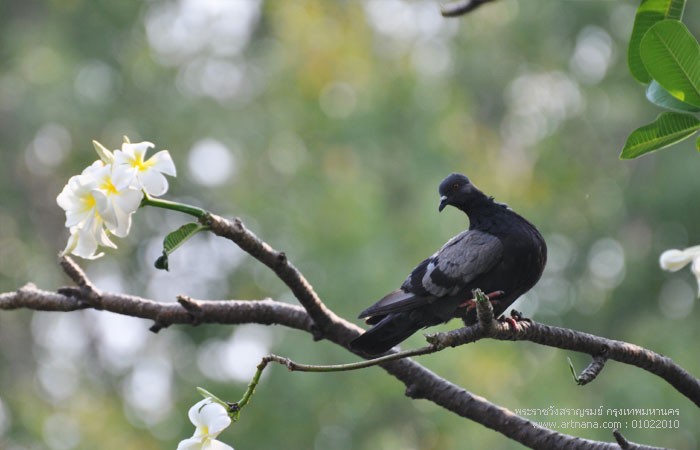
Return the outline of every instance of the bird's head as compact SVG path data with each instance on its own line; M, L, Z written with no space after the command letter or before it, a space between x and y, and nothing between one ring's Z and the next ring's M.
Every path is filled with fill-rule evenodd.
M448 204L454 206L461 210L466 210L471 202L476 198L479 198L485 195L474 186L466 176L457 173L453 173L443 180L439 187L440 200L439 209L440 213Z

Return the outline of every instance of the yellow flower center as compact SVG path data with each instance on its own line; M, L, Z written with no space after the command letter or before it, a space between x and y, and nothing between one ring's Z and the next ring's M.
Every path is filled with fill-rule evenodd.
M99 187L100 189L105 191L107 195L112 195L118 193L117 189L109 178L105 178L102 183ZM94 203L94 198L93 201Z
M88 195L82 198L83 207L83 210L86 211L90 210L96 207L96 201L93 195Z
M132 159L131 164L132 167L135 168L139 171L145 171L149 169L153 164L153 162L149 160L144 161L144 154L136 154L134 159Z

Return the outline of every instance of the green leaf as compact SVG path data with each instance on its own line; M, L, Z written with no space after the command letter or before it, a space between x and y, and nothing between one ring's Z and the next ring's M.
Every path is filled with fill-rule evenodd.
M169 234L164 238L163 245L163 253L154 263L155 267L162 270L168 270L169 266L168 261L168 256L194 235L201 231L209 229L208 227L199 223L193 222L184 225Z
M168 254L164 251L161 256L157 258L157 259L154 264L154 265L156 269L169 271L169 267Z
M659 115L654 122L639 128L630 134L620 156L621 159L632 159L652 151L663 148L687 138L695 133L700 127L700 120L693 116L688 114L673 112L666 112Z
M640 47L640 54L643 62L650 75L674 97L686 103L700 107L700 45L684 24L675 20L664 20L651 27L641 40Z
M646 97L650 102L662 107L679 111L692 112L700 112L700 108L681 101L674 97L665 89L655 81L652 81L649 85L646 92Z
M633 77L644 84L649 83L652 79L641 60L639 47L643 36L654 24L665 19L672 19L681 20L685 4L685 0L643 0L637 10L628 48L628 66Z

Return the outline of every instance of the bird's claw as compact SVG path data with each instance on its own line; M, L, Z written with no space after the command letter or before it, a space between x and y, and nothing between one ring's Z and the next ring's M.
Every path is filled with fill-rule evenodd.
M532 320L523 316L521 312L514 309L512 309L510 313L511 317L516 321L522 321L530 323L532 322Z
M531 323L531 319L523 317L522 313L518 311L513 309L510 313L510 317L500 316L498 319L499 322L503 322L507 323L511 331L514 332L519 331L519 322L524 322Z

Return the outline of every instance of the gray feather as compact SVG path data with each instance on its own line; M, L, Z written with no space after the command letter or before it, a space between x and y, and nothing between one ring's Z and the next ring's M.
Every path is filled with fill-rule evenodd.
M503 246L500 239L487 233L476 230L469 230L459 234L450 240L430 258L421 282L425 290L436 297L441 297L454 295L480 274L488 272L501 258L503 251Z

